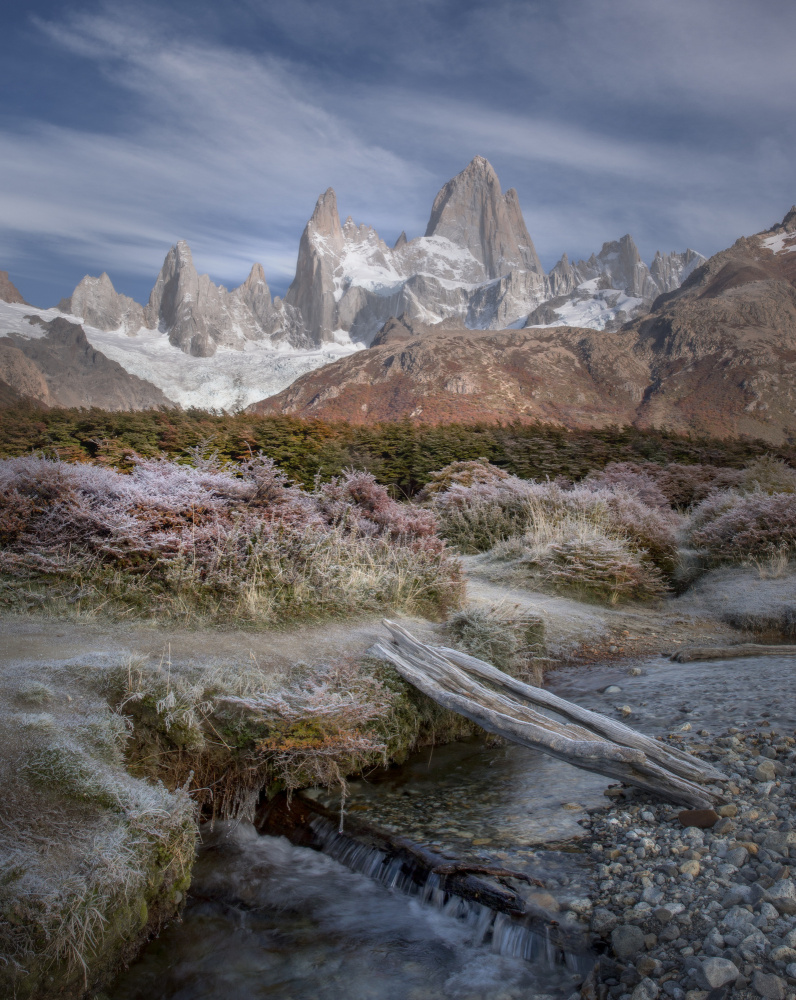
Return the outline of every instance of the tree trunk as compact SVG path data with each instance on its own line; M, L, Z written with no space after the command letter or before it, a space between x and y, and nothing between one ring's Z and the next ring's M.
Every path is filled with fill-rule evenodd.
M444 707L467 717L488 731L581 768L615 778L673 802L699 808L710 807L722 798L718 790L694 783L723 779L721 772L695 758L643 736L628 727L514 679L481 660L444 647L433 647L420 642L395 622L384 621L392 639L373 647L373 652L391 662L406 680ZM556 712L571 721L562 722L536 710L534 704ZM489 680L495 687L486 687L480 680Z

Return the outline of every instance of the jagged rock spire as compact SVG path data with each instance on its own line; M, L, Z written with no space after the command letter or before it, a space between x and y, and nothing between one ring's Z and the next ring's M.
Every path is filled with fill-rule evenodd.
M299 310L311 338L318 342L331 339L335 327L334 268L345 244L334 191L331 187L319 197L312 215L301 237L295 278L288 289L284 299L287 304Z
M512 188L503 196L497 176L491 165L484 157L476 156L463 171L443 186L435 199L425 236L442 236L461 246L466 247L483 266L486 278L493 279L513 270L543 271L523 218L516 191Z

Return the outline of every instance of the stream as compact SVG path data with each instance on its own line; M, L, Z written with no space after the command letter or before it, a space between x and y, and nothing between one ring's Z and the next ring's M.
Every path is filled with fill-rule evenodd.
M326 854L293 845L283 838L259 835L250 824L219 823L204 836L183 921L169 926L107 992L113 1000L212 1000L274 997L283 1000L433 1000L509 1000L532 997L568 998L581 982L589 965L588 956L555 956L538 934L517 938L505 917L431 890L409 896L397 878L379 882L357 870L357 858L345 858L347 865ZM474 739L415 753L403 766L378 771L350 785L345 811L455 859L497 865L541 878L554 897L583 894L588 877L584 853L540 847L542 843L584 834L576 819L603 805L606 781L515 745L491 746ZM559 915L549 893L528 888L526 895L540 899L540 911L553 907L552 918ZM338 810L339 797L316 790L309 795Z
M382 869L378 878L366 850L335 848L336 838L330 835L326 854L258 833L252 825L221 823L205 831L183 920L167 927L105 994L112 1000L212 1000L274 998L281 1000L568 1000L584 978L588 954L554 955L539 936L525 938L521 949L495 914L432 890L411 891ZM589 814L607 805L603 792L610 781L521 747L474 739L418 752L400 766L374 772L350 784L343 815L393 833L455 860L524 872L544 883L544 889L524 888L523 895L563 925L577 916L577 901L590 893L590 856L579 846ZM624 702L632 706L631 724L652 734L686 728L688 740L733 724L794 727L793 699L771 697L790 686L794 660L774 658L677 664L651 656L631 673L626 662L561 673L553 682L553 690L582 704L616 716ZM312 789L307 795L339 815L340 795Z

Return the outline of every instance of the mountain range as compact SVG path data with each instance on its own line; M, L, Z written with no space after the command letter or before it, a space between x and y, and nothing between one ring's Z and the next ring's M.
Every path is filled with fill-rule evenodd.
M172 405L311 414L361 420L412 415L420 419L555 419L572 426L635 421L776 438L788 432L786 367L794 333L790 242L770 243L794 229L793 212L777 228L744 240L708 261L694 250L657 254L647 267L629 234L574 264L566 255L546 274L542 267L513 189L503 193L493 168L478 156L435 197L425 235L387 245L373 228L340 218L333 189L321 195L300 240L295 277L283 299L271 295L262 267L255 263L246 281L231 291L196 272L189 246L182 240L169 250L146 305L117 292L108 276L87 277L54 309L40 310L26 304L5 273L0 271L0 401L24 396L43 405L95 405L116 409ZM715 407L696 405L697 382L716 396ZM736 274L729 286L714 268L719 259Z
M389 321L369 349L298 378L289 388L252 406L252 411L362 422L410 417L427 421L550 421L572 427L631 425L722 437L745 435L777 443L792 439L796 430L796 205L779 225L756 236L741 239L694 270L678 289L659 295L649 312L612 331L560 326L489 331L470 330L451 322L428 326L402 318Z

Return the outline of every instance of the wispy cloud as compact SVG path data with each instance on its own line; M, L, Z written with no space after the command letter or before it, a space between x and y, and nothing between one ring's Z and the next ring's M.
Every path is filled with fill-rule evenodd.
M33 122L24 130L3 135L4 158L0 167L0 206L5 228L0 248L8 260L17 234L37 234L72 244L91 266L115 267L152 277L165 250L177 237L185 237L194 244L199 262L212 255L215 277L240 281L242 256L263 261L272 276L284 279L292 274L299 235L318 194L334 183L357 195L351 209L381 202L383 219L426 171L359 135L354 127L318 104L289 68L273 58L259 58L223 47L159 39L156 32L109 17L82 17L60 24L41 25L53 41L81 58L99 62L113 85L134 93L139 100L133 113L107 132L94 133Z
M43 273L55 259L127 280L141 290L151 281L170 243L188 238L199 266L226 283L241 281L255 258L264 264L269 281L281 291L292 277L299 235L319 193L333 185L344 213L376 226L387 238L422 231L435 190L478 152L492 160L505 186L516 186L536 245L549 265L565 250L577 257L630 230L645 253L691 245L708 253L776 219L795 199L796 126L791 113L796 74L791 53L796 7L788 0L671 0L667 3L518 0L472 3L455 0L406 0L401 4L374 4L369 0L239 1L221 15L216 4L176 0L163 12L141 1L33 23L53 55L69 62L61 105L54 94L50 113L5 118L0 165L0 259L10 268L27 253ZM90 72L102 79L114 114L68 126L57 110L70 100L69 79Z

